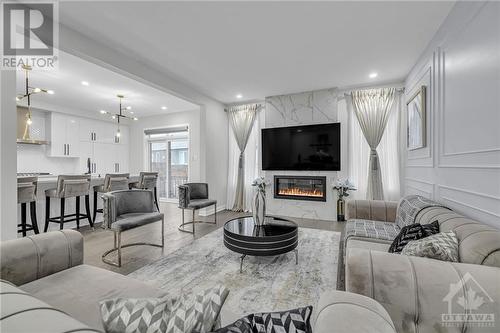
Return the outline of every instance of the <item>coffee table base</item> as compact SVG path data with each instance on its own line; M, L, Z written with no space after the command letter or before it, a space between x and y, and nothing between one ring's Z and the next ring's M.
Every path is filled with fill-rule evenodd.
M242 254L240 258L240 273L242 273L242 267L244 258L248 255L244 254ZM298 249L294 249L293 252L295 252L296 264L297 266L298 264Z

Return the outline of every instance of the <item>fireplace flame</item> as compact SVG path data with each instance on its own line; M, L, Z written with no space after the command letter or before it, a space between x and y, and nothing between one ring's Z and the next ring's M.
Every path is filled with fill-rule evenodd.
M303 189L295 187L291 188L285 188L279 189L278 194L281 195L299 196L318 197L323 197L323 192L322 190L314 189Z

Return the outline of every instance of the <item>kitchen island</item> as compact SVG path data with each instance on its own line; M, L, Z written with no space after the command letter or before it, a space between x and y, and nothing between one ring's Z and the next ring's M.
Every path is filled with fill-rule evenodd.
M52 188L56 188L58 179L57 175L43 175L38 177L37 200L36 209L38 226L41 233L43 232L45 224L45 204L46 200L45 195L45 191ZM104 184L104 177L100 177L99 175L92 175L89 193L90 199L90 210L93 214L93 186ZM50 217L59 216L60 214L60 200L52 198L50 203L51 213ZM65 205L65 214L75 214L76 202L75 198L67 198ZM76 221L72 221L64 224L64 228L76 228ZM49 223L49 227L48 231L53 230L59 230L59 225L55 223ZM89 224L87 219L80 219L80 227L88 226ZM20 205L17 205L18 213L18 224L21 224L21 216ZM103 221L102 214L98 213L95 222L100 223ZM130 182L134 182L139 180L139 175L135 175L130 177ZM85 206L82 201L80 209L83 214L85 211ZM102 209L102 200L98 198L98 207ZM31 225L31 220L28 212L27 223ZM22 237L22 234L18 232L18 237Z

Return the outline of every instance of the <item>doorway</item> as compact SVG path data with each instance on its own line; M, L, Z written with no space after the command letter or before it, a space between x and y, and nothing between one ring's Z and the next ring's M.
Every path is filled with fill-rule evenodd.
M173 131L169 129L162 133L158 133L159 130L155 130L156 133L147 134L149 171L158 172L158 195L161 200L168 201L176 201L178 198L178 186L188 182L189 178L189 135L187 129Z

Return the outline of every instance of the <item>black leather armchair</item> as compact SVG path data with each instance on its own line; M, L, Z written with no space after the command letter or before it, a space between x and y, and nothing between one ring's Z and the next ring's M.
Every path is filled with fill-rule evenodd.
M208 187L208 183L187 183L179 186L179 206L182 210L182 222L179 228L180 231L195 234L195 223L206 223L217 224L217 201L209 199ZM214 222L210 222L198 221L195 220L195 214L196 210L207 207L212 206L213 204L215 207ZM185 209L192 210L192 221L188 222L185 222L184 211ZM192 224L192 231L187 230L183 227L188 224Z

